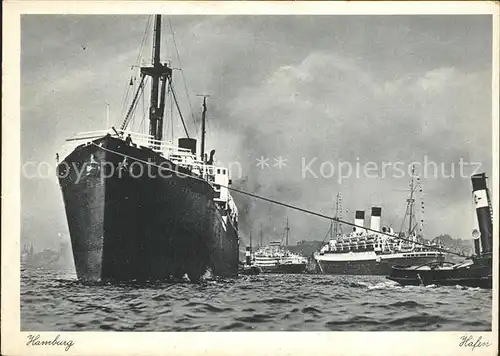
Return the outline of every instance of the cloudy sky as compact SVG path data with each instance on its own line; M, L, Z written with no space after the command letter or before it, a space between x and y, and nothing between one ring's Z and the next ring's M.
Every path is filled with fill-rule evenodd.
M343 198L344 218L351 222L355 209L369 209L373 204L382 206L383 223L399 230L404 213L409 176L395 173L389 166L382 178L381 163L398 164L405 169L413 162L437 162L438 172L429 167L428 177L422 176L424 211L424 233L429 239L445 232L457 237L468 238L475 222L469 179L460 177L459 161L480 163L482 171L492 174L491 138L491 17L487 16L173 16L164 18L163 59L182 69L189 91L190 107L180 70L174 70L174 79L188 128L193 136L199 131L200 99L196 94L210 93L207 146L216 150L219 163L240 162L242 175L233 169L235 187L326 214L332 214L335 195L340 192ZM110 123L119 126L122 118L124 91L133 75L149 16L89 16L24 15L22 19L21 88L22 162L49 163L41 166L41 174L50 177L22 178L22 236L39 248L58 246L57 232L67 233L61 194L53 173L55 166L54 157L67 137L79 131L102 129L106 126L106 104L110 105ZM292 243L301 240L323 240L329 225L327 221L234 194L240 210L241 236L246 240L251 229L256 237L262 222L266 239L280 238L286 216L290 218ZM353 175L340 179L338 168L342 163L345 176L348 163L352 165ZM140 128L143 115L142 102L134 120L134 128ZM174 116L173 137L182 135L178 117ZM270 166L263 169L256 166L259 157L269 158ZM272 166L279 155L287 161L282 169ZM150 41L147 37L143 58L150 58ZM368 164L377 167L366 175L362 169ZM466 165L463 172L470 176L474 166ZM180 62L175 49L170 23L174 32ZM455 177L449 177L453 165ZM302 169L309 163L310 171ZM356 175L356 163L361 173Z

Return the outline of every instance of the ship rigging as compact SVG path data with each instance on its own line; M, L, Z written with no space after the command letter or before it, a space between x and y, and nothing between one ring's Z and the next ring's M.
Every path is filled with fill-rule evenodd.
M190 138L186 123L173 85L173 69L165 62L161 62L160 58L161 48L161 35L162 21L160 15L155 15L153 37L154 38L153 51L153 59L151 65L140 67L140 81L127 112L120 126L120 133L122 136L127 129L135 113L139 100L144 94L148 79L151 81L150 96L149 119L149 136L151 137L150 148L158 148L158 142L163 140L164 130L164 121L166 110L167 95L170 95L171 101L174 103L185 133L186 137ZM206 105L206 96L204 96L202 119L203 117L202 142L202 156L203 158L204 145ZM130 77L130 85L133 86L135 81L135 77ZM188 94L187 86L182 69L181 71L187 92ZM191 106L189 95L187 94L189 104ZM140 58L142 50L142 46L138 57ZM171 120L173 123L173 118L171 114ZM173 124L170 129L173 130Z
M415 168L416 167L412 166L411 173L411 179L409 185L409 196L406 201L406 208L404 216L401 223L400 234L401 237L406 237L411 240L417 240L418 236L423 234L423 221L424 203L425 202L421 201L421 217L420 222L417 218L415 209L416 197L417 188L422 195L423 190L421 182L420 177L416 175ZM404 226L406 221L408 221L408 225L405 232ZM417 233L417 228L419 229Z

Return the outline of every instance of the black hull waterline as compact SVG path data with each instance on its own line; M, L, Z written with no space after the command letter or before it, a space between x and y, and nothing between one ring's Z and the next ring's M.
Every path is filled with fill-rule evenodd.
M475 261L472 265L455 268L451 267L447 268L442 268L442 266L431 266L431 268L423 269L413 266L394 266L391 271L390 275L386 278L402 285L419 285L454 286L456 285L475 288L478 287L488 289L492 289L492 278L491 257L489 262L488 260L479 262Z
M429 276L424 273L421 277L423 282L417 277L409 277L405 278L395 277L385 277L388 279L398 283L402 285L409 285L418 286L422 285L426 286L430 285L443 286L456 286L456 285L468 287L477 288L492 289L492 277L465 278L461 278L458 276L453 278L449 278L435 275Z
M421 264L438 260L443 262L444 256L437 259L433 257L421 257L419 258L403 258L385 259L380 261L374 260L361 260L339 261L324 260L316 261L316 271L321 274L344 275L389 275L393 266L398 265Z
M238 272L238 237L237 228L213 200L214 194L212 186L206 181L189 178L181 174L192 174L186 169L175 165L151 149L128 144L122 139L108 135L90 143L79 146L58 166L58 174L63 196L77 275L80 280L91 281L152 281L176 279L186 274L193 280L198 280L208 269L216 276L236 276ZM159 165L178 171L180 175L163 170L159 172Z
M281 265L269 267L265 267L259 266L261 268L261 272L263 273L284 274L300 274L305 273L307 266L306 264L281 264Z

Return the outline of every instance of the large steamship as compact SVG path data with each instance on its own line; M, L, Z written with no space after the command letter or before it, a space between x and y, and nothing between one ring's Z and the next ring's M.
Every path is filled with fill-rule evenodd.
M197 140L187 135L178 139L178 146L163 139L166 98L169 93L179 108L172 82L172 68L160 61L161 27L161 15L156 15L154 19L152 64L140 67L140 82L120 129L80 133L66 141L74 147L67 155L62 155L57 171L64 202L77 275L81 281L147 281L177 279L187 274L191 280L197 280L210 269L214 276L235 276L238 271L239 252L237 208L227 188L230 183L227 168L215 165L213 149L208 158L205 152L205 134L206 96L203 102L200 154L197 153ZM126 128L149 79L150 85L149 134L132 133Z
M372 207L369 229L364 228L365 224L365 213L362 209L355 212L354 228L350 234L342 234L338 228L335 229L336 233L331 235L329 240L314 256L318 272L328 274L363 275L389 275L392 265L422 264L433 261L444 261L444 255L439 250L439 246L428 246L420 241L417 232L417 227L419 223L415 217L414 210L415 199L414 194L418 186L413 171L410 186L410 195L407 202L408 230L401 232L396 232L390 227L381 227L382 207ZM329 231L333 231L332 226Z
M281 241L271 241L265 246L261 244L260 248L256 251L255 251L251 257L255 266L259 268L264 273L305 273L307 266L308 259L296 253L293 253L287 249L289 238L289 232L290 230L287 217L284 232L284 247ZM262 240L262 229L261 231L261 242ZM247 264L251 264L248 261L247 259Z

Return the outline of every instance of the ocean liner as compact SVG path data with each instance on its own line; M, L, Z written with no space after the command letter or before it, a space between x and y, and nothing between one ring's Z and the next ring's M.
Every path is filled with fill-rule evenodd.
M172 80L172 68L160 60L161 30L161 16L154 17L152 64L140 67L140 82L120 129L80 133L66 141L77 147L63 156L56 170L62 192L78 279L86 281L155 281L182 278L186 273L192 282L198 280L209 270L214 276L234 276L238 274L239 250L237 208L227 188L230 183L228 168L215 165L213 149L207 157L205 149L206 96L203 101L200 155L197 154L197 140L189 137L180 109L179 114L187 136L178 138L178 144L163 140L166 97L170 94L179 110ZM148 80L150 81L149 134L131 133L127 127Z
M285 246L282 245L282 241L271 241L265 246L261 245L259 249L252 256L253 264L257 267L264 273L303 273L306 271L308 259L298 254L290 252L286 247L288 246L289 232L288 219L286 220L285 235L284 234L285 242ZM262 231L261 233L261 241L262 239Z
M364 228L365 211L361 210L356 211L353 231L349 234L338 233L330 237L329 241L318 251L314 255L318 273L333 274L360 275L388 275L393 265L421 264L433 261L444 261L444 256L440 251L439 246L433 246L429 243L418 242L417 226L420 224L415 220L414 207L415 200L414 195L419 185L415 182L414 170L410 184L410 195L408 199L405 217L408 216L408 231L397 233L391 228L381 226L381 207L372 207L369 229ZM334 231L340 231L337 227Z

